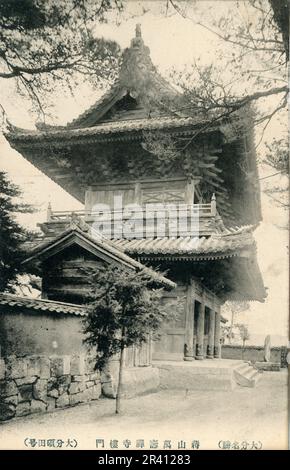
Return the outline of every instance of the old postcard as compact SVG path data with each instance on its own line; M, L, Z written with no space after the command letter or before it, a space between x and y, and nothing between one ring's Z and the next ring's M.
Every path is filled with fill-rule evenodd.
M0 207L0 449L108 451L98 464L132 464L131 460L115 462L116 451L163 451L163 458L177 458L176 464L189 464L193 452L199 450L288 450L288 179L289 175L287 125L289 38L289 13L287 0L220 1L216 0L82 0L21 0L14 2L0 0L0 104L1 110Z

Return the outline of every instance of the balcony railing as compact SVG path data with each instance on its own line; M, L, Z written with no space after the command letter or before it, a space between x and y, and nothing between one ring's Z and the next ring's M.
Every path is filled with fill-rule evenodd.
M146 206L129 205L121 209L115 210L110 209L97 211L81 210L71 212L67 211L53 211L49 205L47 215L47 222L44 224L49 231L56 229L59 226L66 226L74 220L82 220L87 224L111 238L146 238L186 236L193 236L208 235L213 232L217 214L216 207L216 202L214 194L211 203L203 204L146 204Z

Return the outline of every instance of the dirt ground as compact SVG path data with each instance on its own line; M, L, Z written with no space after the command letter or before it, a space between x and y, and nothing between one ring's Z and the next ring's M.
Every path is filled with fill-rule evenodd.
M62 448L69 448L77 442L77 449L96 449L96 439L104 440L104 449L111 449L110 440L118 440L118 449L125 449L124 441L131 441L130 448L136 448L136 439L144 439L145 450L150 448L150 441L154 440L159 449L164 449L164 440L170 440L172 449L178 448L178 441L184 440L187 449L191 449L192 441L199 441L200 449L218 449L222 445L242 446L245 441L249 447L262 444L262 449L284 449L288 448L287 369L280 372L264 372L255 389L239 387L232 391L201 392L197 391L188 392L168 390L123 401L123 411L121 415L115 415L114 410L115 404L114 400L106 399L43 415L36 415L18 419L0 425L0 449L26 449L25 443L36 442L35 448L40 448L39 440L56 439L63 440ZM36 441L25 441L26 437Z

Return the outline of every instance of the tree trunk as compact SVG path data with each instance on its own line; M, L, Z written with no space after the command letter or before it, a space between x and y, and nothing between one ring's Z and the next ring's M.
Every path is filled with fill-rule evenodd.
M120 352L119 371L119 377L117 390L116 399L116 414L120 414L121 412L121 398L122 394L123 378L123 373L125 358L125 349L123 345ZM124 336L124 331L122 331L122 340Z

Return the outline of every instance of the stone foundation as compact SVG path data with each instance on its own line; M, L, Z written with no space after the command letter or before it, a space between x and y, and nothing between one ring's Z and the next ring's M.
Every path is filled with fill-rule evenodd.
M146 366L142 367L126 367L123 372L123 376L122 397L127 398L132 398L132 397L158 391L160 383L159 375L159 371L155 368L151 366ZM102 389L103 395L109 398L115 398L118 384L119 372L119 362L112 360L101 375Z
M154 366L159 372L161 390L182 390L186 393L190 393L192 391L217 391L221 390L226 391L232 391L237 385L233 373L233 368L237 361L229 361L205 359L206 360L189 362L185 361L180 362L158 361L154 361Z
M44 356L33 355L24 357L9 356L4 359L0 359L0 420L4 421L13 418L36 413L52 411L56 409L72 406L81 403L85 403L99 399L102 391L100 372L94 370L94 357L84 355Z
M256 368L262 371L275 371L279 372L281 369L281 365L280 363L266 362L256 362L255 365Z

